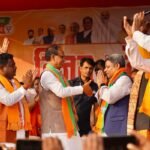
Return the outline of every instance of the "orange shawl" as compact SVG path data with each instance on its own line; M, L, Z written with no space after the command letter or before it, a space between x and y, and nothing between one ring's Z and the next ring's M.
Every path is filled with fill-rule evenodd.
M104 133L104 119L105 113L108 107L108 103L104 100L101 100L101 101L100 105L96 111L97 117L96 125L93 127L93 131L97 133ZM116 81L121 75L126 74L126 68L120 68L119 70L115 72L115 73L110 80L108 84L108 87L114 86L113 85Z
M29 110L28 105L25 99L23 99L22 102L24 109L24 127L21 121L20 120L20 116L19 103L17 103L11 106L8 106L7 109L8 123L7 130L11 130L16 131L22 129L29 130L31 129L30 118L30 114ZM0 76L0 81L1 83L5 88L8 92L12 93L14 91L14 87L11 84L8 79L1 75ZM15 79L14 80L15 84L18 89L20 87L20 83Z
M148 81L144 95L142 103L140 107L139 112L142 112L149 116L150 116L150 73L146 73L145 77L149 80ZM139 52L142 56L143 57L149 59L150 57L150 52L147 51L143 48L139 46L138 48Z
M64 121L66 128L68 136L68 138L72 137L72 136L77 134L78 128L76 121L77 121L76 118L77 120L77 115L73 100L73 98L71 95L70 97L66 97L62 98L62 112L64 120ZM69 85L69 84L67 80L59 73L61 72L57 72L59 71L51 65L49 63L48 65L47 63L46 68L51 71L51 74L52 72L59 81L60 81L63 86L64 87L70 86Z

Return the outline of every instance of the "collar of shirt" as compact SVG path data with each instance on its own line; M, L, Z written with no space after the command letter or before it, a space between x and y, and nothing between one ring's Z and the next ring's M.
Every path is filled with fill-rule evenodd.
M88 31L84 31L84 39L89 33L93 30L86 30Z

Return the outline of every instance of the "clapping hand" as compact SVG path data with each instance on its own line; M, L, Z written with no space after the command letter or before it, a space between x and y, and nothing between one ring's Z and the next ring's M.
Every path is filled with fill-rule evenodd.
M140 32L141 28L142 24L143 24L144 18L144 12L138 12L140 13L136 13L133 18L133 22L131 30L132 30L132 35L135 31L139 30Z
M133 22L131 26L127 20L127 16L124 16L123 20L124 24L124 28L126 32L129 37L132 37L133 33L138 30L141 31L141 29L144 19L144 12L141 12L134 14L133 18Z
M104 76L104 72L100 70L99 70L97 74L96 80L97 78L97 84L99 88L101 85L102 84L106 84L107 82L107 78L105 74Z
M23 83L24 83L23 87L26 89L31 88L33 79L33 71L32 70L28 70L24 76L23 77Z
M0 53L7 53L8 49L9 42L8 38L5 37L3 41L3 43L1 47L0 48Z

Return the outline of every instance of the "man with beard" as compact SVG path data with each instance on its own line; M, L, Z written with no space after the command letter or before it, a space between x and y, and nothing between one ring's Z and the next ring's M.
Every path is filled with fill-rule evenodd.
M31 70L27 72L23 80L24 84L25 85L21 86L17 79L14 78L14 77L16 73L16 67L15 63L13 59L13 55L7 53L3 53L1 54L0 55L0 142L15 142L16 139L25 138L26 136L26 131L31 130L30 117L30 115L28 105L25 96L27 93L26 94L26 90L31 87L32 79L33 76Z

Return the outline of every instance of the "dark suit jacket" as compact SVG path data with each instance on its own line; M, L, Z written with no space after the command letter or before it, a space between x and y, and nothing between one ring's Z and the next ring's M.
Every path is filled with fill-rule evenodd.
M127 133L127 121L128 109L129 99L129 95L124 97L123 98L114 104L109 105L107 110L105 114L105 118L104 129L105 133L109 136L114 135L126 135Z
M76 37L77 43L91 43L91 36L92 32L90 32L85 38L84 35L84 31L77 33Z

